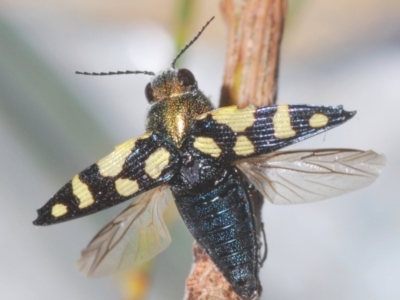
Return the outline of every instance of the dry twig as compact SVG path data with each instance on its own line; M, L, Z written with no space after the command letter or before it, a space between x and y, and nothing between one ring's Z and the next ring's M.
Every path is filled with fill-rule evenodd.
M270 105L275 102L277 90L277 81L280 41L282 36L283 26L286 9L286 0L223 0L221 4L221 10L229 29L229 38L226 65L223 85L221 93L220 106L224 106L233 104L243 107L252 104L259 106ZM193 247L194 263L191 273L187 279L185 300L223 300L227 299L236 300L241 300L232 290L229 284L197 243ZM257 192L255 196L255 211L259 220L261 220L261 209L263 202L263 197Z

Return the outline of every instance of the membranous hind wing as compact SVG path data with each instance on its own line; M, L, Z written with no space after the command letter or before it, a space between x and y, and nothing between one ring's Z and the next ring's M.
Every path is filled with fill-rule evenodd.
M170 244L171 240L168 230L164 222L163 213L168 204L173 198L168 186L163 185L137 196L129 206L99 232L82 252L82 255L77 264L78 269L82 272L91 277L107 276L121 270L128 269L140 264L152 258L162 251Z
M312 150L277 152L267 155L246 159L235 164L262 195L274 204L292 204L312 202L338 196L369 185L378 177L386 161L385 156L377 154L373 151L366 151L346 149L323 149L319 150Z
M354 116L355 112L347 112L340 106L288 105L281 104L257 108L252 106L240 110L235 106L221 108L199 116L190 129L187 143L189 147L197 151L225 162L231 162L241 159L270 153L282 148L321 133L342 124Z
M102 210L120 203L169 181L180 167L180 158L178 150L174 146L155 133L148 133L138 138L129 140L115 148L113 152L78 174L55 194L43 207L38 210L38 218L34 221L34 225L48 225L78 218Z

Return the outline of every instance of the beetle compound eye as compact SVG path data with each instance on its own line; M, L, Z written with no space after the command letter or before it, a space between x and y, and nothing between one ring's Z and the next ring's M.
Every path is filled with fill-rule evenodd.
M194 76L191 71L190 71L187 69L179 69L178 72L178 79L180 83L184 86L189 86L195 84L196 81Z
M145 88L145 95L149 103L155 102L154 101L153 88L151 87L151 83L148 83Z

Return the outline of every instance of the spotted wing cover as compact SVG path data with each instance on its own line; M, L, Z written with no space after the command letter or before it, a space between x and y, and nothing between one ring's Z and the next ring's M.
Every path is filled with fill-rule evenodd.
M112 221L108 224L99 232L82 252L81 258L77 261L77 268L88 276L93 277L106 276L125 269L129 269L142 263L152 258L162 251L170 244L171 240L168 230L164 222L163 213L169 202L173 198L169 188L164 185L151 190L144 193L135 198L131 205L130 205Z
M48 225L84 216L118 204L166 182L174 175L179 167L179 153L175 147L155 133L148 133L136 139L131 139L116 147L114 151L77 175L57 192L43 207L38 210L38 218L34 221L34 225Z
M323 149L319 150L311 150L278 152L237 162L236 166L245 174L248 179L263 196L274 204L292 204L312 202L338 196L370 185L379 175L381 170L385 164L386 159L384 155L380 155L372 151L366 151L346 149Z
M200 115L190 129L187 144L193 150L221 160L226 162L230 162L240 159L269 153L311 137L335 127L350 119L356 113L343 110L342 106L285 105L281 104L257 108L252 106L240 110L235 106L220 108L211 112Z

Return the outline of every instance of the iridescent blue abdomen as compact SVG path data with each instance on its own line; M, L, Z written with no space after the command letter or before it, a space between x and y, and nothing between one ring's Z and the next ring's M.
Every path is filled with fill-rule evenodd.
M258 275L259 271L258 248L254 217L249 199L241 177L235 168L231 167L220 174L224 177L215 185L209 184L195 187L196 193L179 188L179 179L172 188L178 209L186 225L196 240L231 284L235 292L245 298L251 298L258 293L259 288ZM185 177L182 172L180 177Z

